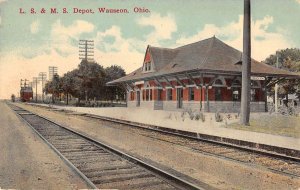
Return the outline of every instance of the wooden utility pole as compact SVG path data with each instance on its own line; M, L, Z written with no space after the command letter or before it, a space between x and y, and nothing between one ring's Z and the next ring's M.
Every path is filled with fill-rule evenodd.
M38 78L39 77L33 77L33 83L35 86L36 93L35 100L37 104L37 84L39 83Z
M249 124L250 112L250 98L251 82L250 78L251 70L251 8L250 1L252 0L244 0L244 11L243 42L243 50L242 71L242 82L241 103L241 114L240 123L243 125L251 125Z
M58 68L55 66L49 66L49 81L52 81L55 74L56 76L57 72Z
M92 40L80 40L79 43L79 59L84 60L87 62L90 61L94 61L93 57L94 55L94 41Z
M278 113L278 85L276 82L275 87L275 97L274 95L275 103L275 113ZM278 56L276 52L276 68L278 68Z
M84 60L86 64L87 63L91 61L92 62L95 60L93 59L94 53L94 41L92 40L80 40L79 43L79 59ZM84 75L83 78L85 85L85 101L88 102L88 91L86 81L90 79Z
M47 76L46 72L40 72L39 75L39 79L42 83L42 102L44 102L44 81L46 81L46 76Z

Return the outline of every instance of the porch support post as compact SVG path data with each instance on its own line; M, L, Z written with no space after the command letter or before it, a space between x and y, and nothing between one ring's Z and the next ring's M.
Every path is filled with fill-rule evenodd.
M267 98L267 92L266 85L266 81L267 80L263 81L263 88L261 88L265 91L263 91L264 95L265 109L265 112L268 112Z
M202 86L203 88L204 84L204 77L202 73L199 75L201 76L200 79L200 86Z
M200 111L202 111L202 87L201 85L199 89L200 93Z
M208 93L209 95L208 90L208 86L207 84L205 89L206 91L206 98L205 96L207 104L207 109L206 109L208 113L210 110L209 106L209 102Z

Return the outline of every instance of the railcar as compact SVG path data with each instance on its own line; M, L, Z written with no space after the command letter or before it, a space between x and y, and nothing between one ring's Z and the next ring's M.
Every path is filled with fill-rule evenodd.
M27 102L33 99L33 91L31 87L21 87L20 94L20 100L23 102Z

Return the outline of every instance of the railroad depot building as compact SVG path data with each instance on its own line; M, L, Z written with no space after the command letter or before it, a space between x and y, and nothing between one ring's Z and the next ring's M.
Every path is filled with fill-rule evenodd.
M142 66L126 76L107 83L107 85L121 85L126 88L127 94L127 107L140 107L157 110L176 110L189 109L210 112L239 112L240 108L241 92L241 81L242 53L226 44L215 37L214 37L173 49L148 46L146 50L144 60ZM267 105L266 86L268 82L275 82L284 78L298 78L299 75L261 63L252 59L251 64L251 111L258 112L262 112L267 111Z

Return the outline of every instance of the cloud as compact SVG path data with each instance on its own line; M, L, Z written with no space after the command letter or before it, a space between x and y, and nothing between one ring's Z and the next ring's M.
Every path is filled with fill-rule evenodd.
M252 21L251 25L252 43L252 57L259 61L263 60L271 54L277 50L293 46L292 42L291 42L284 36L287 36L287 32L281 29L276 29L278 30L272 32L268 30L270 25L274 22L273 17L269 16L265 16L263 19ZM243 17L244 16L240 15L238 21L229 23L228 25L222 26L217 26L213 24L206 24L203 29L196 34L192 36L183 36L175 42L177 46L179 46L209 38L215 35L226 43L242 51L243 39Z
M34 51L27 48L17 48L10 52L0 52L0 68L1 84L15 84L13 85L0 85L0 98L8 98L13 93L18 94L19 88L19 79L26 79L32 81L32 77L37 76L39 72L48 72L48 66L58 66L58 73L61 75L77 67L79 63L78 54L78 40L82 34L94 31L94 25L88 22L79 20L75 21L70 25L66 26L58 19L52 26L52 28L49 41ZM41 84L38 87L38 93L41 93ZM34 30L39 27L33 26ZM40 25L34 23L31 25Z
M37 20L33 22L32 23L30 26L30 30L32 34L35 34L39 32L40 22Z
M110 28L102 32L98 32L95 41L96 46L95 53L95 58L99 63L105 67L115 64L122 66L127 72L129 72L139 67L142 61L144 52L142 53L138 51L139 47L146 47L145 42L132 38L124 38L120 27L114 25Z
M177 27L175 19L173 15L169 14L166 15L168 16L161 16L161 15L157 13L153 13L148 17L144 16L140 18L136 21L138 25L145 27L145 26L149 26L153 28L154 30L147 35L146 36L147 41L151 44L155 45L159 44L160 39L161 40L167 40L172 38L172 33L176 32L177 31Z
M300 4L300 0L295 0L296 2Z
M130 38L125 38L122 33L122 29L118 26L114 25L108 29L102 32L97 32L97 34L95 42L96 46L95 53L95 58L99 63L105 67L115 64L122 66L125 70L128 73L140 67L141 67L145 51L148 44L160 46L160 40L172 40L172 34L177 31L177 26L174 18L170 13L166 16L162 16L156 13L152 13L149 17L144 16L136 20L137 24L142 27L149 27L153 28L149 32L145 34L144 39Z
M75 52L77 53L78 51L78 39L79 41L81 35L85 33L90 33L94 31L95 27L92 23L86 22L88 21L78 20L74 21L71 25L67 26L63 25L60 20L58 20L52 25L51 36L51 45L60 55L65 56L69 55Z
M58 74L61 75L71 70L76 68L80 61L78 58L78 44L74 47L68 42L70 39L80 35L85 31L92 31L94 27L90 27L88 30L74 31L77 27L78 23L74 23L68 27L62 26L61 22L58 21L53 25L63 30L52 31L52 36L60 39L54 42L58 43L59 40L63 40L58 44L50 44L47 50L46 44L39 53L33 56L19 56L25 50L16 48L14 52L8 53L0 52L0 76L1 84L15 84L13 85L0 85L0 98L8 98L13 93L17 95L19 90L19 79L27 79L32 81L32 77L36 77L39 72L47 72L48 76L48 66L58 66ZM117 26L113 26L103 32L98 32L95 40L95 44L101 44L104 46L98 47L96 45L94 56L96 61L103 66L106 67L116 64L122 66L128 73L141 66L144 54L136 50L134 43L141 44L145 42L131 38L127 39L123 37L121 28ZM111 44L102 40L110 36L115 39L112 44ZM58 50L69 52L66 55L62 56ZM38 86L38 94L41 94L41 83Z

